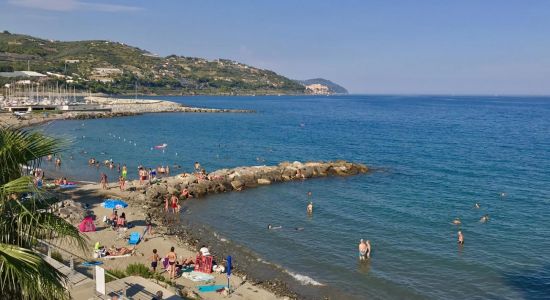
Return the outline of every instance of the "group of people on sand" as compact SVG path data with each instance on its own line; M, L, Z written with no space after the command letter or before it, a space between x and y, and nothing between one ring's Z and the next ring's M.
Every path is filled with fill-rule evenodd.
M198 263L196 259L200 260L201 257L212 257L210 252L206 245L202 245L198 252L196 257L185 258L182 256L178 257L175 251L175 247L171 247L170 251L166 254L164 258L167 262L166 270L168 273L170 279L174 279L177 278L183 269L191 267ZM153 272L156 272L158 267L158 263L163 260L158 253L157 249L153 249L152 254L149 259L151 268ZM216 266L217 270L221 267Z
M53 183L56 185L68 185L69 183L66 177L60 177L62 178L58 178L54 179Z
M116 230L122 228L127 228L128 226L128 222L126 217L126 213L122 212L119 217L117 210L113 210L112 214L111 215L106 221L107 224L114 230Z

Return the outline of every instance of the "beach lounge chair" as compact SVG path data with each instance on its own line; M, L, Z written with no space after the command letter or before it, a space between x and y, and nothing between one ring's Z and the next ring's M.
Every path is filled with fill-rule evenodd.
M138 232L131 232L130 235L129 240L129 244L132 245L137 245L139 243L140 239L140 233Z

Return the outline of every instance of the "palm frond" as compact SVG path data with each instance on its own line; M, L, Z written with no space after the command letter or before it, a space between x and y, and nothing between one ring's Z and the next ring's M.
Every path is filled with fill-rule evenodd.
M22 248L7 244L0 243L0 295L15 295L19 298L24 299L68 299L63 283L65 282L66 278L54 268L47 263L39 256L28 249Z

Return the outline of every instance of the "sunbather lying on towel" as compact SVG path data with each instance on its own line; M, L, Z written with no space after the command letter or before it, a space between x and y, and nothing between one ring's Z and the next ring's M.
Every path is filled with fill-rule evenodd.
M133 253L135 247L130 248L124 247L117 248L113 246L111 246L107 252L107 255L110 256L120 256Z

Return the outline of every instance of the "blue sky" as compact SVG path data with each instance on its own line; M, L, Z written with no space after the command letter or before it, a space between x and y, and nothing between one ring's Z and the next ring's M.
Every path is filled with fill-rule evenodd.
M240 0L180 0L134 1L52 0L0 0L0 29L61 40L104 39L119 41L140 47L162 55L174 54L210 58L226 58L273 70L290 78L303 79L321 77L340 83L354 93L417 94L550 94L550 1L538 0L459 0L382 0L376 1Z

